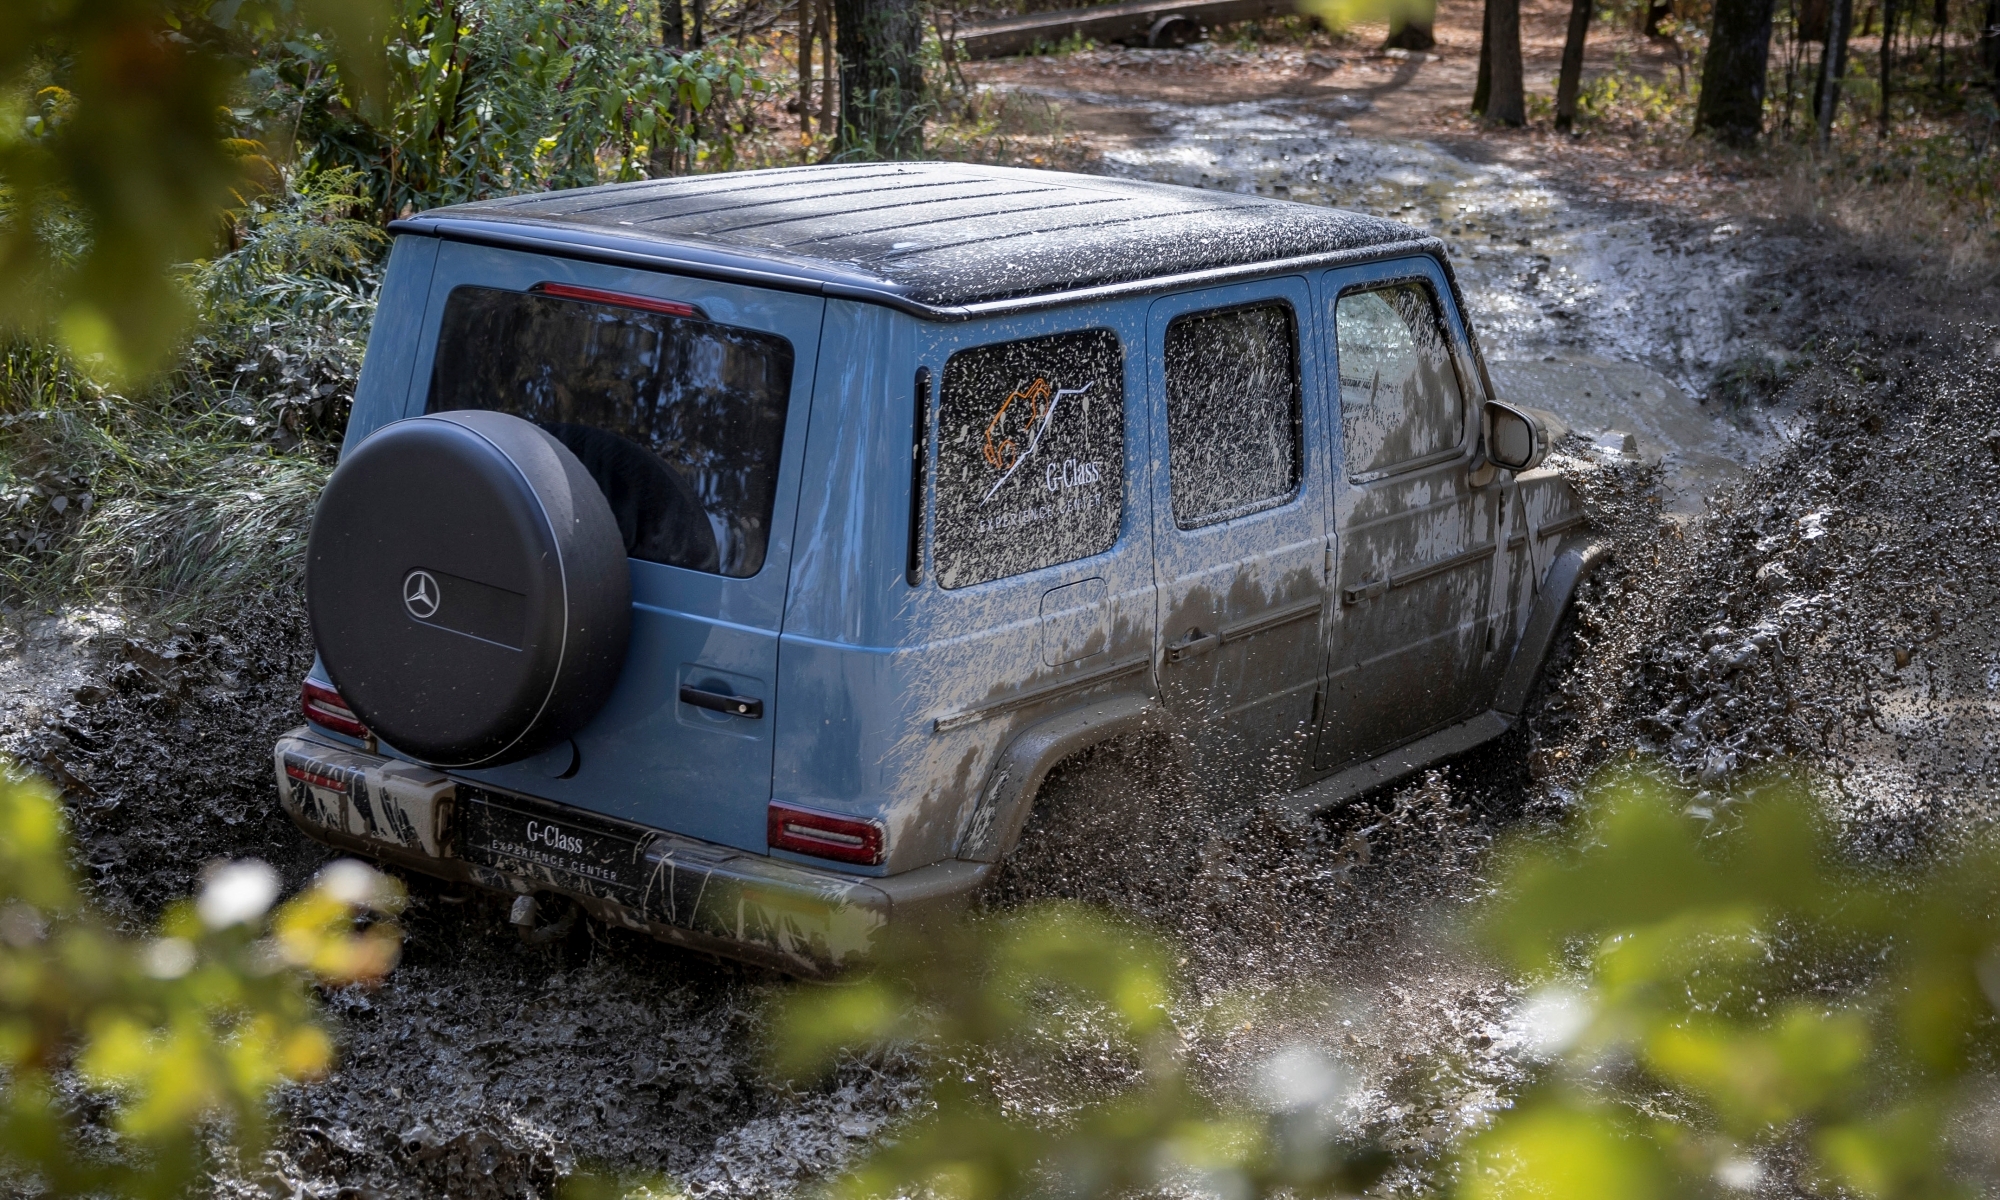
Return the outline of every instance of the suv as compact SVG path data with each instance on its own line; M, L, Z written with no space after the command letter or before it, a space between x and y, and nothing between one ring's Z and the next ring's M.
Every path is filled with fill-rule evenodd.
M1439 240L1392 221L1285 201L1051 172L930 163L813 167L633 183L451 206L400 221L342 455L312 523L306 597L319 658L303 689L306 721L274 750L283 806L314 839L409 869L512 895L517 923L560 895L607 922L799 974L825 974L864 954L885 924L963 903L1011 851L1052 768L1105 742L1155 737L1196 777L1309 810L1329 806L1499 735L1519 717L1578 580L1598 559L1572 488L1544 460L1554 418L1496 401Z

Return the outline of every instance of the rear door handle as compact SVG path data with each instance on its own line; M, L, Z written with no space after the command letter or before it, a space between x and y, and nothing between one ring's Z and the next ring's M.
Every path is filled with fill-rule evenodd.
M1387 576L1343 589L1341 597L1343 605L1353 605L1385 595L1390 587L1390 580Z
M1204 634L1197 628L1190 628L1180 640L1169 645L1167 649L1168 662L1178 662L1208 652L1220 644L1220 634L1212 632Z
M757 698L710 691L683 684L679 690L679 698L681 702L697 707L751 719L760 719L763 714L763 701Z

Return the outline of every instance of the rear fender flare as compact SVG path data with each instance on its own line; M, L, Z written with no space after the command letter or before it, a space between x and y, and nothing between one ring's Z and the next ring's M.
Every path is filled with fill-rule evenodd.
M1510 718L1517 718L1528 704L1543 666L1554 647L1556 635L1580 585L1610 558L1610 547L1604 540L1578 539L1565 546L1555 557L1543 579L1531 616L1513 655L1494 701L1493 710Z
M962 828L955 857L962 860L991 863L1000 861L1014 846L1026 824L1041 785L1057 765L1083 751L1111 741L1133 736L1163 732L1166 727L1161 708L1149 695L1127 694L1106 697L1033 724L1016 735L999 757Z

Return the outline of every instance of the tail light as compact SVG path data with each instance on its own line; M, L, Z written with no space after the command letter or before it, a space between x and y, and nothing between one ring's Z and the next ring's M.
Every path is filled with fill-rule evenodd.
M371 736L369 730L360 721L336 690L308 679L302 686L301 704L304 715L309 721L341 734L365 739Z
M879 822L835 815L773 801L768 808L767 843L770 848L860 865L877 865L883 860L884 830Z
M699 309L687 303L552 282L542 282L530 290L543 295L604 305L629 308L675 316L700 319L703 315Z
M287 777L313 787L340 792L348 791L349 785L346 779L315 769L310 765L287 758L285 768Z

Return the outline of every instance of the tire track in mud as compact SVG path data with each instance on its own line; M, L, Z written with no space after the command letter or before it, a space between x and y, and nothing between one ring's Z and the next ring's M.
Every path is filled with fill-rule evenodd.
M1734 492L1697 518L1665 518L1674 461L1591 473L1590 507L1621 557L1585 598L1574 643L1527 726L1502 742L1319 821L1296 820L1267 807L1220 812L1129 763L1079 778L1093 801L1161 805L1160 840L1118 873L1084 861L1067 868L1086 894L1126 899L1179 938L1191 987L1185 1020L1215 1089L1238 1089L1275 1050L1315 1046L1347 1073L1350 1118L1404 1156L1386 1190L1423 1191L1440 1152L1522 1079L1517 993L1451 933L1456 915L1483 893L1486 851L1501 834L1556 822L1588 774L1622 747L1654 753L1713 794L1689 819L1727 822L1722 786L1732 773L1782 758L1827 770L1827 791L1860 848L1892 862L1948 850L1954 831L1992 817L2000 688L1999 554L1986 501L2000 482L2000 339L1990 330L1939 327L1946 298L1925 294L1896 261L1836 239L1744 227L1680 258L1691 272L1735 262L1732 288L1694 294L1721 335L1698 355L1636 365L1693 388L1742 347L1782 346L1790 356L1742 422L1757 439L1785 431ZM267 1162L235 1171L217 1190L244 1194L271 1185L301 1196L543 1196L578 1166L667 1173L700 1195L779 1194L833 1170L922 1099L896 1064L856 1064L825 1088L798 1092L767 1083L757 1069L763 1006L781 985L772 977L586 926L555 947L521 946L495 905L414 880L407 959L385 986L326 998L343 1047L339 1072L278 1102L289 1127ZM296 593L282 591L200 627L162 632L100 612L18 625L0 672L0 742L66 787L81 868L114 913L136 924L192 888L207 860L255 854L300 884L323 857L279 815L269 777L269 744L294 721L297 683L311 661ZM1532 322L1488 329L1489 354L1512 332L1529 351L1610 361L1686 314L1669 304L1617 316L1623 342L1598 344L1546 309L1545 280L1511 250L1467 268L1475 323L1489 299L1513 297ZM1216 1032L1203 1013L1243 995L1259 1001L1256 1018ZM1047 1081L1020 1079L1024 1103L1055 1096ZM1740 322L1750 307L1778 313L1761 328ZM1978 313L1991 292L1960 295L1961 311Z

